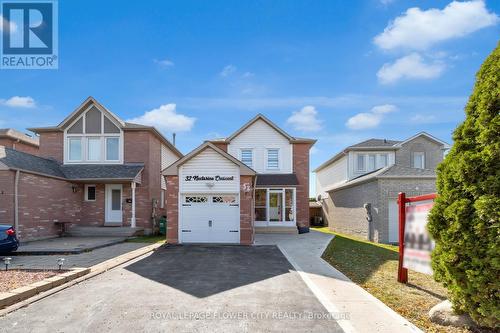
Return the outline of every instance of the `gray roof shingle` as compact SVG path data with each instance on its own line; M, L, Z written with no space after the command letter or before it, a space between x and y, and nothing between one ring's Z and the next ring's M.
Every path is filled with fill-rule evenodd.
M43 158L9 148L0 146L0 162L10 168L25 170L48 175L56 177L65 178L65 176L61 171L59 163L53 160Z
M372 138L356 144L350 146L347 148L362 148L383 147L390 147L395 145L396 144L401 142L401 141L382 139L378 139Z
M134 179L137 175L144 167L144 163L134 163L106 165L89 165L85 164L75 165L62 165L57 161L40 157L5 147L0 146L0 162L9 168L23 170L55 177L64 178L71 180L96 179Z
M298 185L298 180L296 174L257 174L256 185L259 186L293 186Z

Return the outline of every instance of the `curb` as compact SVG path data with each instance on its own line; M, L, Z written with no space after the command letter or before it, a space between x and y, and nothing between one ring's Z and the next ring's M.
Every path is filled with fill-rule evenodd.
M74 268L67 272L33 283L32 284L14 289L7 292L0 293L0 309L1 309L32 297L38 294L51 289L78 278L89 273L91 269L87 268Z
M31 284L31 285L15 289L5 293L0 293L0 317L5 315L58 292L109 270L153 251L154 251L165 244L152 244L108 260L88 268L77 268L67 273L62 274Z

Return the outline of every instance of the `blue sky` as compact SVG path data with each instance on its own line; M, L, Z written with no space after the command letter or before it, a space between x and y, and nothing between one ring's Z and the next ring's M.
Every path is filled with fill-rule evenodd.
M413 1L391 0L340 1L79 1L59 0L59 70L0 70L0 127L11 127L23 130L27 127L55 125L91 94L123 119L153 124L170 137L172 131L177 132L177 145L185 154L206 139L229 135L257 113L263 113L293 135L319 139L310 156L312 169L346 146L371 137L404 139L420 131L426 131L446 141L451 142L451 132L463 118L463 108L472 88L476 71L497 43L500 35L500 1Z

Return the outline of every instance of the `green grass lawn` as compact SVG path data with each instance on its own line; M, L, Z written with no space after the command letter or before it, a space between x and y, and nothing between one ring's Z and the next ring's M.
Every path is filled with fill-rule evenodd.
M398 252L398 246L373 243L361 239L332 232L326 227L313 229L322 232L334 234L335 238L329 244L322 257L333 266L350 278L355 283L359 285L417 326L427 332L471 332L468 330L442 326L431 323L428 318L428 311L436 304L447 298L446 290L439 283L435 282L431 276L415 272L409 271L409 283L405 285L397 282Z
M133 238L128 239L127 242L138 243L148 243L152 244L155 243L165 243L166 241L166 236L164 235L160 235L158 236L141 236Z

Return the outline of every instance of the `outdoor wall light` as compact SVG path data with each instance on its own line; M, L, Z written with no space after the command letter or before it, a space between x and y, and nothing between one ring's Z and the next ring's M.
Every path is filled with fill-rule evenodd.
M61 270L65 260L64 258L58 258L57 263L59 267L59 270Z
M12 258L8 257L7 257L3 258L3 259L5 266L5 271L9 270L8 269L9 264L10 265Z
M74 184L72 186L72 192L75 193L78 191L78 186Z

